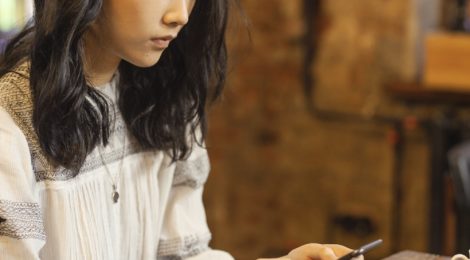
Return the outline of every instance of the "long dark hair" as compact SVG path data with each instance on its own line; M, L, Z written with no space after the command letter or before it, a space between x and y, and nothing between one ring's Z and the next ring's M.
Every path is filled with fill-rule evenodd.
M87 84L83 66L84 52L83 36L87 29L99 17L104 0L79 0L71 1L49 0L35 0L35 18L14 38L10 41L0 59L0 77L11 71L21 62L27 60L31 61L30 81L33 97L33 125L38 136L41 147L54 164L78 171L89 153L100 143L107 144L110 133L109 107L104 97ZM225 79L227 58L225 36L229 4L229 0L197 0L188 23L164 53L157 64L149 68L139 68L123 60L119 67L119 96L126 97L119 99L118 106L130 131L143 149L158 149L170 152L173 160L180 160L186 157L191 151L192 142L188 140L188 130L192 139L200 143L204 140L207 128L206 117L206 104L216 99L221 93ZM203 135L196 134L198 127Z

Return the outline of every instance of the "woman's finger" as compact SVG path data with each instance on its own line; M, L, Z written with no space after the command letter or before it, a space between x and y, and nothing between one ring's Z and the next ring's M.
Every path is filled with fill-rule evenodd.
M338 258L333 249L325 245L313 243L311 243L299 247L291 251L288 256L290 259L301 260L335 260Z
M333 250L336 256L340 257L345 255L352 251L353 250L349 248L341 245L335 244L325 244L325 245Z
M324 246L330 247L334 252L337 257L340 257L345 255L351 252L353 250L349 248L341 245L335 244L327 244ZM353 259L357 260L362 260L364 259L362 255Z

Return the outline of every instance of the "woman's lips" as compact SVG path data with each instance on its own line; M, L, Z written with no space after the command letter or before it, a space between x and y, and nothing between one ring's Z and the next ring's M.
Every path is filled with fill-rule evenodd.
M157 48L162 49L164 49L168 47L170 43L170 42L175 38L171 36L167 36L168 37L152 38L151 40Z

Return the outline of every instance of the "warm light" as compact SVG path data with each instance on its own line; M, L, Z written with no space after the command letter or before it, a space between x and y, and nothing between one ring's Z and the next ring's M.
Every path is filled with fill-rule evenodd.
M0 0L0 31L9 31L15 28L17 19L16 15L17 13L17 9L16 0Z
M19 28L23 26L28 19L32 16L33 4L32 0L0 0L0 31L5 32L12 31Z

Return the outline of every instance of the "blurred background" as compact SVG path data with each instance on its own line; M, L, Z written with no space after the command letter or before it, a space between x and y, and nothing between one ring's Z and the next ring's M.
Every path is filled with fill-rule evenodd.
M354 248L378 238L384 239L384 245L368 254L367 259L379 259L404 249L447 255L469 252L470 246L470 149L467 143L470 133L470 7L465 0L240 0L243 12L234 12L228 37L230 56L229 74L224 97L213 106L210 114L208 146L212 164L212 173L206 186L205 199L208 220L213 232L212 246L230 251L238 259L279 256L304 243L340 243ZM0 45L18 29L31 14L31 0L0 0Z
M411 250L448 255L458 252L467 254L470 247L470 234L468 152L465 143L469 136L470 64L469 4L460 0L240 0L249 20L250 40L239 17L234 18L229 36L231 64L225 95L211 111L208 145L213 167L205 192L208 218L213 231L213 247L227 249L239 259L254 259L258 256L280 256L296 246L309 242L338 243L354 248L380 237L385 243L367 255L366 259L379 259L402 250Z
M18 31L31 16L33 12L33 0L0 0L0 52L5 47L6 42L14 33Z

